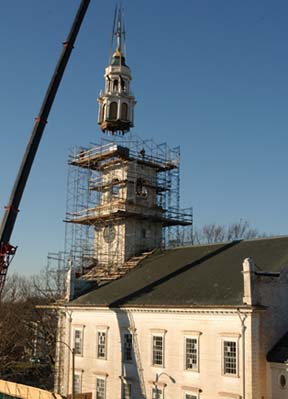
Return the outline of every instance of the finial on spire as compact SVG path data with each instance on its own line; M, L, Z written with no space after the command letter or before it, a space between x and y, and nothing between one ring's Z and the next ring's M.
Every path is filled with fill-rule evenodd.
M117 30L116 34L117 36L117 45L116 52L118 56L121 56L121 41L122 37L121 24L122 20L121 22L122 17L121 12L121 8L119 8L118 13Z
M125 43L126 37L125 27L124 26L123 11L121 3L117 4L116 4L115 8L113 24L112 29L112 34L110 58L109 62L110 62L112 57L125 57L125 53L126 45ZM114 37L116 37L116 49L114 53L113 54L112 46L113 48ZM124 51L123 53L122 44L122 39L124 43Z

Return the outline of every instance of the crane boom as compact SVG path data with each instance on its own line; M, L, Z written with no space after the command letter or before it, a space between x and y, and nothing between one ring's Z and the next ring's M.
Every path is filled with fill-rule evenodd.
M35 120L34 126L19 169L10 197L9 202L5 209L4 215L0 227L0 297L5 283L5 281L8 267L17 249L10 244L10 240L18 213L18 209L33 162L52 106L69 59L76 39L90 2L90 0L82 0L74 20L70 31L66 40L63 44L63 48L54 72L47 90L38 116Z

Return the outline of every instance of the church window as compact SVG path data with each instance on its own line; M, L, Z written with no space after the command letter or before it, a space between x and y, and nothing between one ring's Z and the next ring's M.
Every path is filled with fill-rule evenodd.
M223 343L223 373L226 375L237 375L238 373L238 358L237 360L238 354L237 341L235 340L224 340Z
M119 183L119 179L116 178L112 180L112 184L113 184L111 188L111 191L112 197L118 197L119 195L119 191L120 189L118 183Z
M123 355L124 361L132 361L132 334L130 333L126 333L124 334L123 351Z
M125 81L121 76L121 89L122 91L126 91L126 88Z
M113 83L113 89L114 91L118 91L118 80L114 80Z
M164 362L163 343L163 336L161 335L153 335L152 338L152 364L155 366L162 366L163 368Z
M110 105L109 110L109 119L112 120L116 120L117 118L117 104L116 102L112 102Z
M128 120L128 107L126 103L122 103L121 108L121 119L124 120Z
M79 328L78 330L78 328L74 330L74 344L75 354L78 355L82 356L83 352L83 330Z
M195 337L185 337L185 369L187 370L191 370L198 371L198 339Z
M102 359L106 359L107 354L106 347L106 331L98 331L97 334L97 358Z
M96 378L96 399L105 399L106 395L105 388L105 380L102 378Z

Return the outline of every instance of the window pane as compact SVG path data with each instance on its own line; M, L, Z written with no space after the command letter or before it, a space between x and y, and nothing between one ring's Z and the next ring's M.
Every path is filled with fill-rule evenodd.
M98 340L97 353L97 357L100 358L106 358L106 333L102 331L98 331Z
M185 394L185 399L198 399L197 396L190 394Z
M131 361L132 359L132 334L129 333L124 335L124 346L123 351L124 361Z
M198 369L198 343L196 338L186 338L186 369Z
M231 374L236 375L237 373L237 345L236 341L224 341L224 374Z
M74 342L75 354L82 354L82 330L79 329L74 331Z
M76 394L81 393L81 375L79 374L74 374L74 389Z
M96 381L96 399L105 399L105 381L103 379L97 378Z
M161 336L153 336L153 365L158 365L162 366L163 364L163 337Z

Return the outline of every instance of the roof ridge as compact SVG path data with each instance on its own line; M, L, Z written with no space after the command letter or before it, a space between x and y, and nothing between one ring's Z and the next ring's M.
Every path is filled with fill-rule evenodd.
M271 240L283 238L287 238L288 240L288 235L278 235L276 236L265 236L252 238L246 239L239 239L215 242L211 243L202 243L190 245L176 246L178 247L169 248L165 249L164 252L173 251L173 250L189 248L196 247L210 247L220 245L226 245L235 242L248 242L266 240Z

